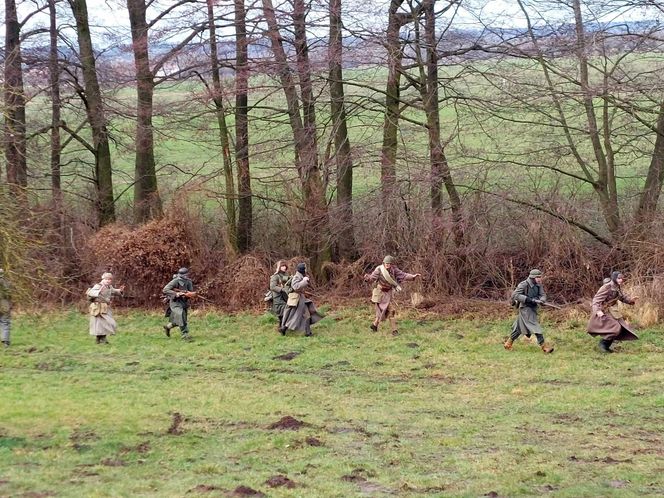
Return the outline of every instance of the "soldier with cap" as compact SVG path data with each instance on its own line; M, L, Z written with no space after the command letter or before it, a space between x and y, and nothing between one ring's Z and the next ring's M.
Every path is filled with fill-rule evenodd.
M299 263L296 267L296 273L292 278L290 283L291 291L288 295L286 306L282 318L279 330L282 335L285 335L287 330L305 331L305 336L312 336L311 326L324 318L318 313L314 304L306 295L305 293L310 284L310 279L307 272L305 263Z
M376 267L371 274L365 274L363 278L368 282L376 282L372 292L371 302L375 304L375 318L370 327L372 331L376 332L381 321L389 317L389 319L392 331L392 335L398 335L398 331L396 327L396 319L394 309L390 306L394 292L401 291L401 285L403 282L413 280L421 276L419 273L413 274L407 273L396 267L394 257L388 255L384 257L383 264Z
M537 310L539 305L546 302L546 296L542 284L542 277L543 273L537 269L532 269L527 279L519 283L513 292L511 297L512 303L518 310L518 315L512 327L511 337L504 344L505 350L511 350L514 342L522 333L529 337L533 334L535 334L538 344L544 353L552 353L555 349L551 346L546 344L544 339L543 332L538 320Z
M169 316L169 322L163 326L164 331L167 337L170 337L171 329L175 327L179 327L182 335L182 340L191 341L192 339L189 334L187 314L188 314L189 300L197 294L193 291L193 284L189 276L189 270L183 267L179 269L177 274L173 278L163 289L163 292L167 297L169 301L169 307L167 311L167 316Z
M623 293L621 286L624 280L622 273L613 271L609 280L602 285L593 298L591 316L586 329L591 336L600 336L599 348L602 353L613 353L611 346L614 341L638 340L638 336L630 329L616 305L618 301L631 305L635 304L635 299Z
M0 338L4 348L10 347L11 307L11 289L5 275L4 270L0 267Z
M287 331L281 324L284 312L287 304L288 294L290 290L291 276L287 274L288 266L286 261L281 260L277 262L275 273L270 277L269 286L269 299L272 303L271 311L278 319L277 329L282 335Z
M107 336L116 334L117 324L112 315L110 306L113 296L122 295L125 287L113 288L113 275L109 272L104 272L101 277L101 282L96 284L91 288L87 289L86 294L90 302L89 309L90 319L89 330L89 334L96 337L96 344L108 344Z

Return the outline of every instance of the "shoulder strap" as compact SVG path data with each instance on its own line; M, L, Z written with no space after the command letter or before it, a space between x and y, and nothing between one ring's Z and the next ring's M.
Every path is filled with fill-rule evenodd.
M401 291L401 287L396 280L392 277L388 271L384 266L385 265L380 265L379 268L384 279L392 286L398 291Z

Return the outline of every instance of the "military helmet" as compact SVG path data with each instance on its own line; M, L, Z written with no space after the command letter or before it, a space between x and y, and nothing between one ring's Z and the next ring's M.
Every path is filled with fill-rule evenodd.
M540 277L544 274L543 273L541 270L537 269L532 269L529 274L529 278L533 278Z
M383 263L386 264L392 264L395 262L395 258L394 257L390 255L386 255L383 260Z
M183 267L179 269L177 273L180 275L187 275L189 273L189 269L185 267Z

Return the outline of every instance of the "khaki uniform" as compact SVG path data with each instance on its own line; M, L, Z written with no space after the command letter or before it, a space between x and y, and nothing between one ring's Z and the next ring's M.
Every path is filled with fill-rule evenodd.
M93 336L101 336L114 335L116 332L117 324L113 317L110 305L113 296L122 294L121 290L110 286L99 283L86 291L86 294L90 301L89 310L90 319L89 328L89 334Z

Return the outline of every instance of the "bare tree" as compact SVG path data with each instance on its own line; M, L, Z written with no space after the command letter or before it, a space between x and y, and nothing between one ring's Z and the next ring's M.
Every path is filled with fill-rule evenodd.
M267 25L267 34L270 40L282 87L287 103L289 120L294 138L295 162L303 193L307 230L303 240L303 252L311 257L314 273L321 274L322 264L330 258L330 250L327 238L328 216L323 183L320 175L317 142L314 99L311 84L311 73L307 50L306 32L304 28L305 16L305 7L302 0L295 0L293 4L293 18L297 64L297 72L301 90L301 98L297 92L296 83L284 49L283 42L271 0L263 0L263 11ZM301 116L300 106L304 110Z
M5 0L5 53L4 76L4 101L5 109L4 132L4 144L7 173L7 181L13 188L15 193L22 192L27 186L26 133L26 118L25 109L26 101L23 82L22 57L21 50L21 24L18 19L15 0Z
M109 142L109 138L102 95L98 79L95 57L91 37L86 0L69 0L69 4L75 17L79 49L79 57L86 91L81 96L84 102L88 121L92 131L93 146L89 148L95 159L95 171L94 178L96 194L96 208L100 226L115 221L115 213L112 174L112 166Z
M329 45L328 49L330 105L335 149L335 156L337 168L337 207L340 230L336 239L340 257L352 261L357 256L353 226L353 210L352 206L353 184L353 165L350 142L348 135L347 119L344 92L343 67L342 4L341 0L330 0L329 9Z
M236 52L235 71L235 89L236 93L235 108L235 153L238 183L238 203L239 211L237 232L238 250L243 253L249 251L252 246L253 203L249 159L248 86L249 75L248 56L248 47L246 23L246 14L244 0L234 0L235 32L235 48Z
M51 133L50 154L52 198L56 213L58 216L62 208L61 165L61 144L60 133L61 111L60 84L60 72L58 42L58 31L56 11L56 4L57 0L48 0L49 16L49 86L51 98L51 107L52 111L51 122Z
M226 112L223 100L223 92L221 84L220 69L217 46L214 10L214 0L206 0L207 4L210 44L210 55L212 75L212 99L214 103L219 131L225 184L226 214L227 234L229 246L229 252L233 253L238 250L237 242L236 197L231 156L229 134L226 118Z

